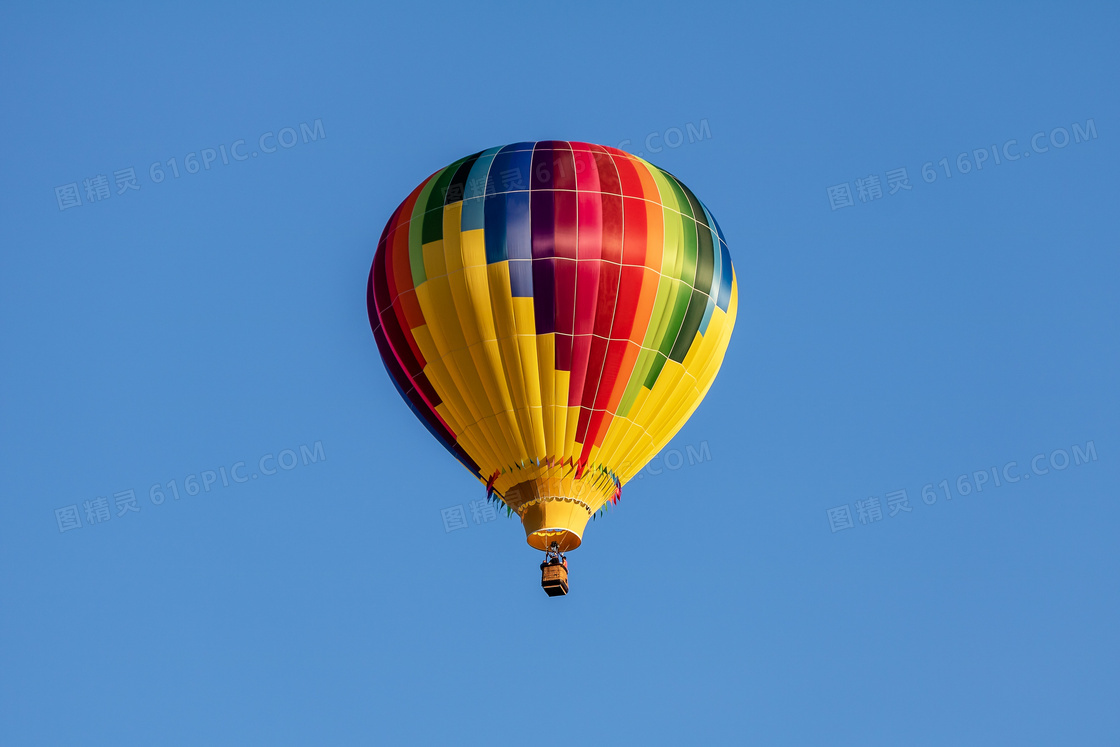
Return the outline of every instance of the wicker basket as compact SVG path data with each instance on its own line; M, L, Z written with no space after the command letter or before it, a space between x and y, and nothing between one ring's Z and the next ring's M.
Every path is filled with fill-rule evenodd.
M547 564L542 570L542 579L541 584L543 588L549 596L555 596L566 595L568 592L568 570L563 564Z

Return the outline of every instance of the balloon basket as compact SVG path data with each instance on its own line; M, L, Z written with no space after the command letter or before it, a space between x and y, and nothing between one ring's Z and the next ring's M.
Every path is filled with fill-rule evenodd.
M542 575L541 586L550 597L566 595L568 592L568 569L562 564L557 563L555 564L545 564L542 569Z
M565 555L561 553L557 542L553 542L546 551L545 559L540 566L542 573L541 586L550 597L566 595L568 591L568 570Z

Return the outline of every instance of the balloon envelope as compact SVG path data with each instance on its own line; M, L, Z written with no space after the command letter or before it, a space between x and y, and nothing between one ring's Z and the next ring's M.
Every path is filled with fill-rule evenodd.
M379 240L367 287L368 315L382 359L401 396L432 435L487 487L488 495L521 516L531 546L544 550L555 541L564 552L580 545L588 518L620 497L621 489L678 431L708 391L723 359L737 313L737 281L723 234L709 211L676 177L619 149L580 142L546 141L493 148L458 160L422 182L393 213Z

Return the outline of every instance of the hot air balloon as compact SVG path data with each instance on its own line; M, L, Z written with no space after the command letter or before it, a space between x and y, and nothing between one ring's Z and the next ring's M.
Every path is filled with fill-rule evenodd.
M721 366L737 314L737 284L725 237L711 213L679 179L644 160L619 149L581 142L539 141L496 147L462 158L426 178L397 208L381 233L367 284L368 316L382 360L400 395L432 435L486 487L487 497L521 519L530 546L546 552L541 582L551 596L567 593L567 552L581 545L588 520L618 502L624 485L676 434L705 396Z

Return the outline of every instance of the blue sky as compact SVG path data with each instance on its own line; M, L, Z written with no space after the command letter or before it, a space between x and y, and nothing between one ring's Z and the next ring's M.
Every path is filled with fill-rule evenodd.
M564 5L284 6L6 6L0 13L0 81L6 136L0 148L0 372L4 385L0 462L0 740L6 744L511 744L539 736L599 744L1115 744L1120 738L1118 431L1118 14L1115 4L844 8L597 4ZM426 175L459 157L497 144L552 138L619 144L681 177L711 208L729 241L741 288L738 324L718 381L688 424L571 556L572 594L551 600L538 588L537 558L517 521L471 514L484 491L414 420L383 371L366 319L364 285L378 235L393 209ZM448 532L444 511L458 506L468 524Z

